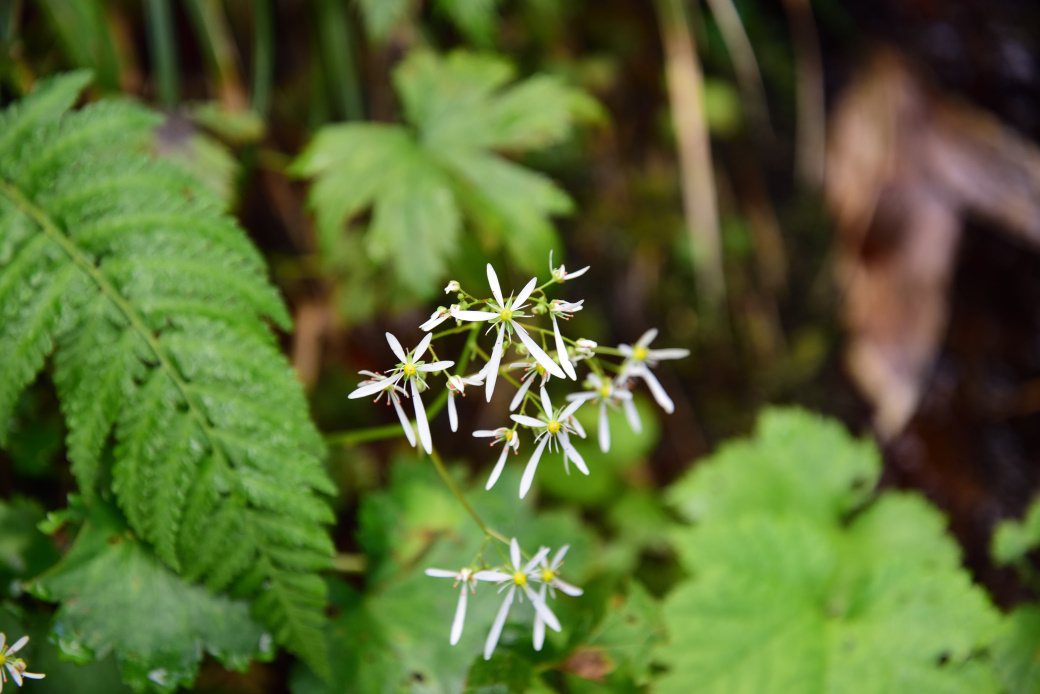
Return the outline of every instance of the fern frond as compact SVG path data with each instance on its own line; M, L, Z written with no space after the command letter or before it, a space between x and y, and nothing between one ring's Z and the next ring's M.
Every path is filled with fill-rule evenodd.
M86 81L81 73L52 81L0 114L0 424L9 417L19 394L54 352L54 378L69 430L68 453L76 479L86 495L96 491L104 446L113 445L112 487L133 531L153 546L159 558L192 580L204 580L211 589L250 589L257 617L288 647L321 671L328 667L321 633L324 583L314 572L328 565L333 546L323 526L334 518L322 496L335 491L321 464L324 446L309 417L303 391L263 319L288 328L291 320L276 290L268 283L263 258L203 184L146 152L157 116L128 102L99 103L67 113Z

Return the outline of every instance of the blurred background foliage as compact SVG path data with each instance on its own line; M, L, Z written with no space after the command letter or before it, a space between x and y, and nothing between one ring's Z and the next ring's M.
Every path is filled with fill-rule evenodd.
M719 553L711 533L778 534L777 543L820 545L841 565L863 539L849 514L870 502L881 537L899 519L919 529L930 552L899 581L938 571L967 634L906 649L942 665L920 676L938 691L958 691L945 677L969 683L964 691L1037 691L1036 675L1023 665L1040 637L1034 564L1040 533L1037 511L999 531L992 560L989 539L1000 520L1024 516L1039 480L1040 301L1036 227L1025 199L1040 189L1027 170L1040 134L1040 11L1034 3L760 0L309 0L10 0L0 5L0 96L4 105L25 94L39 77L86 66L96 75L91 98L122 95L145 102L166 115L154 147L211 186L265 254L294 312L295 334L282 336L330 443L329 469L339 485L337 538L347 578L332 578L329 637L344 653L333 689L284 657L236 676L207 659L197 691L453 691L492 691L503 682L532 691L636 691L671 664L665 689L697 685L674 644L651 658L676 616L747 580L746 572L788 571L798 585L812 580L813 555L759 567ZM551 248L558 263L593 269L562 297L587 299L571 330L607 345L631 341L651 325L694 355L660 372L677 412L659 423L645 401L642 436L619 425L611 454L596 456L599 474L574 484L553 466L541 477L541 507L528 533L573 533L573 567L598 610L534 658L520 630L505 633L502 659L474 666L447 657L446 627L453 604L415 574L416 563L450 565L480 538L432 476L392 440L360 446L350 431L394 422L394 414L345 400L359 368L380 368L382 331L409 332L435 308L447 280L480 287L488 260L516 277L545 273ZM787 498L760 478L786 479L764 451L755 469L757 517L707 520L721 498L743 510L741 499L711 495L712 467L660 493L725 438L748 433L763 405L790 402L838 416L855 432L879 432L883 464L859 483L827 476L845 463L825 456L810 484L790 483L802 517L770 525ZM45 376L19 403L0 475L4 505L0 571L26 579L51 564L71 540L58 528L51 543L31 531L44 508L61 508L74 485L63 456L64 429L52 388ZM908 179L892 154L914 141L938 142L959 156L951 170L974 172L963 187L988 191L1005 179L1025 180L1020 197L990 205L1022 211L1019 225L926 171ZM56 692L75 676L97 691L116 691L120 651L80 672L52 662L40 637L32 654ZM827 137L849 128L862 153L882 152L877 168L835 193L833 174L851 159L829 159ZM891 116L899 99L864 88L854 121L837 119L841 97L853 84L899 86L908 97L912 137L885 141L884 134L910 128ZM902 254L929 221L908 214L936 196L956 210L954 230ZM970 587L935 510L880 486L919 489L947 515L973 577L990 592L986 600ZM3 629L43 635L47 610L8 593ZM460 480L484 479L487 448L458 436L450 452ZM881 379L844 350L863 343L909 368ZM485 504L504 532L532 512L501 493ZM817 619L821 596L759 595L764 604L796 604L804 613L776 618ZM471 429L492 427L505 407L462 402ZM833 449L828 434L811 431L798 461ZM479 626L490 621L489 607L474 612L463 646L477 653ZM870 650L847 661L847 675L890 654ZM975 164L963 152L1000 151L997 140L1012 153ZM1006 608L1026 601L1000 628L987 600ZM850 585L871 580L868 567L846 566ZM937 279L925 288L906 282L936 265ZM871 72L879 45L898 57ZM992 644L992 658L981 665L967 656ZM678 517L704 523L668 535ZM874 321L857 319L861 296ZM896 410L895 430L877 417ZM715 686L733 692L754 681ZM912 393L894 406L892 392ZM684 649L721 647L694 641Z

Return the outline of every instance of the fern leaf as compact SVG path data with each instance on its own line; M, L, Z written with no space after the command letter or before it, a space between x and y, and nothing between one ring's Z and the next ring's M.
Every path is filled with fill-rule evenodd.
M324 583L314 572L327 566L333 547L324 526L334 518L321 495L336 491L322 468L323 442L310 420L303 391L263 319L288 328L291 319L275 289L267 282L264 260L201 182L147 153L157 116L128 102L104 102L66 113L86 80L79 74L42 84L37 92L0 113L0 198L0 423L8 417L18 396L54 352L54 378L69 430L68 447L75 477L86 495L97 491L105 446L113 446L112 489L135 534L150 544L164 563L213 589L250 589L255 613L281 642L321 671L328 669L322 634Z

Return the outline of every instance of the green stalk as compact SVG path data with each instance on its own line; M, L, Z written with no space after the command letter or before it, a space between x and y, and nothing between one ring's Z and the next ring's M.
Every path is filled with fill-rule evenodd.
M253 77L251 103L252 110L265 117L270 106L274 67L274 38L271 0L253 0L254 28Z
M146 23L149 39L149 48L153 65L156 74L158 102L165 108L172 108L177 104L179 97L179 75L177 67L177 57L172 15L169 0L146 0Z

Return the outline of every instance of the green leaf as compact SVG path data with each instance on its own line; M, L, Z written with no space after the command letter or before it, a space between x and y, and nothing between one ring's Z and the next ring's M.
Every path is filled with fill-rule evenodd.
M679 584L665 599L664 614L670 642L658 655L670 669L658 684L661 692L787 693L995 692L997 687L991 667L972 655L992 643L1000 624L999 614L961 566L959 549L945 533L945 518L924 500L912 494L888 493L867 505L863 479L876 479L876 454L866 444L854 444L837 426L797 412L783 411L764 415L755 440L728 446L669 491L672 503L700 523L675 531L673 538L681 563L691 577Z
M113 650L124 680L136 690L170 692L194 682L204 652L212 655L228 667L244 671L251 659L271 659L271 639L250 616L248 603L213 595L203 588L186 583L131 536L116 510L96 499L73 547L63 560L30 587L39 598L64 602L55 616L54 634L64 654L80 660L92 659Z
M466 37L470 41L475 44L486 47L491 43L498 18L498 10L499 0L438 0L436 7L442 12L447 15Z
M445 57L416 49L395 69L394 80L409 127L374 124L345 124L323 127L291 167L292 174L313 178L307 203L315 211L322 255L326 263L342 271L350 236L364 213L371 212L365 243L366 259L377 267L390 267L395 286L412 298L427 298L437 291L446 269L466 240L459 237L464 223L479 233L485 245L502 245L526 272L543 271L549 251L558 241L551 217L571 212L571 200L551 180L501 157L496 151L527 152L549 147L569 137L577 120L586 117L590 98L554 77L541 75L515 83L513 67L500 58L457 51Z
M993 664L1006 691L1015 694L1037 694L1040 690L1040 605L1026 605L1016 609L1008 616L1000 636L992 647Z
M992 545L991 552L996 562L1001 565L1011 564L1021 559L1040 544L1040 503L1034 502L1029 508L1023 521L1009 520L1002 521L997 527L992 539Z
M602 660L601 666L611 675L611 679L629 679L639 685L648 684L651 673L652 654L661 644L665 638L661 606L638 581L629 581L625 598L617 596L609 606L603 619L590 635L579 653L585 652Z
M761 415L753 438L725 444L717 453L701 463L669 489L667 499L686 519L697 521L715 521L760 512L807 515L823 520L833 520L856 508L870 496L880 472L879 456L871 443L853 440L837 422L825 420L817 415L794 409L772 409Z
M13 592L17 585L16 580L34 576L53 564L58 558L58 554L52 543L48 539L36 526L45 517L42 508L34 501L16 498L9 502L0 502L0 583L4 588L4 593Z
M68 456L84 497L113 492L135 535L148 543L168 566L219 591L231 587L254 598L253 610L278 640L322 671L327 664L322 633L324 584L315 572L328 564L333 548L324 527L333 516L321 494L335 491L322 466L323 443L309 416L302 387L280 351L266 320L288 329L291 320L279 295L267 280L264 260L236 223L222 213L223 204L194 177L148 154L159 116L123 100L102 102L68 112L86 78L79 73L47 82L0 114L0 326L0 352L6 360L0 374L0 422L6 422L18 397L53 353L55 386L68 427Z

